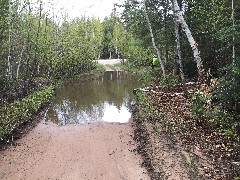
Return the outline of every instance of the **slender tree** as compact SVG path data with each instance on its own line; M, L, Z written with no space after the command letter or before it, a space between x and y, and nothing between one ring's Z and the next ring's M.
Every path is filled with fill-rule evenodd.
M35 49L34 58L35 62L33 74L34 73L38 72L36 73L39 74L40 68L39 61L39 57L37 57L37 55L39 52L39 42L40 30L41 26L42 12L42 1L40 1L39 8L39 13L38 24L36 37L35 44L36 42Z
M26 48L27 55L26 66L25 75L25 81L29 81L29 77L30 65L31 52L32 48L31 41L31 32L32 28L31 17L32 10L31 5L29 0L27 0L28 14L27 18L28 22L27 29L27 50ZM27 92L27 89L26 90Z
M143 1L144 7L144 12L147 22L147 23L150 33L152 41L152 44L157 53L159 62L160 63L163 74L164 79L166 76L165 68L162 60L160 52L157 46L156 45L154 35L152 29L151 22L150 22L147 10L146 4L146 0Z
M184 71L182 61L181 51L180 40L179 29L179 25L174 17L174 21L175 37L176 46L175 49L175 58L179 68L181 80L182 80L183 88L185 94L187 93L186 84L184 73Z
M232 55L233 61L232 61L234 65L236 60L235 47L235 24L234 11L235 11L234 8L234 0L232 0L232 21L233 31L233 35L232 39L233 43Z
M19 74L20 68L22 61L23 57L23 53L25 49L25 42L24 42L21 52L21 53L18 59L17 66L16 77L17 81L19 78Z
M12 27L12 16L11 12L12 14L11 9L11 0L7 1L9 2L8 6L9 10L9 15L8 24L9 28L8 39L8 55L7 60L8 64L7 75L9 80L13 79L12 78L12 73L11 58L11 43Z
M203 79L203 75L204 71L201 58L200 55L200 51L198 50L198 46L194 39L190 30L187 23L186 22L183 16L182 11L181 11L179 6L177 0L172 0L174 15L176 19L177 23L179 23L180 24L182 29L185 33L192 49L195 61L196 62L198 71L199 79L201 82Z

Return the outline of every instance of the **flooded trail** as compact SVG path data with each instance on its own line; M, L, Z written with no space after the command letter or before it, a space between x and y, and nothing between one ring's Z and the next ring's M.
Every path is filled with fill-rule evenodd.
M131 137L132 133L132 129L129 123L125 124L121 124L99 123L83 125L61 126L53 126L43 121L28 134L17 142L18 146L9 148L1 153L0 158L0 179L32 179L62 179L77 180L81 179L116 180L131 180L150 179L141 165L141 160L140 156L134 152L135 146Z
M106 72L103 76L96 80L78 81L69 82L56 91L56 95L44 119L31 131L22 138L16 141L17 146L8 148L9 149L0 152L0 179L7 180L33 180L38 179L43 180L47 179L78 180L91 180L95 179L100 180L132 180L149 179L144 168L141 167L141 157L135 151L135 146L132 137L133 130L129 121L131 117L130 107L133 96L132 91L137 85L137 80L133 77L124 76L118 72Z

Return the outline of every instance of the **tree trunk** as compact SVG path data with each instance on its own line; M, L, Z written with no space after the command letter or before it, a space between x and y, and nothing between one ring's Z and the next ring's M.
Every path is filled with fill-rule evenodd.
M20 68L23 55L23 54L25 47L25 43L24 43L20 56L18 63L16 75L16 79L18 80L19 76L19 72Z
M185 80L183 67L182 62L181 52L180 45L179 27L179 25L176 20L175 18L174 20L175 36L176 40L175 38L176 44L176 50L175 54L176 53L175 57L177 64L178 62L180 74L183 86L184 93L186 94L187 92L186 86L186 82Z
M9 42L8 47L8 56L7 60L8 64L7 75L8 79L12 79L12 74L11 59L11 30L12 32L11 21L12 17L11 12L11 0L7 1L9 2L9 12L8 12L9 14L8 19L9 17L8 22L9 27L8 38L8 44Z
M101 50L98 54L98 59L102 58L101 57Z
M201 58L200 55L200 51L198 49L197 44L194 39L188 26L183 16L178 4L177 0L172 0L173 6L174 15L176 19L177 23L179 23L181 25L182 29L185 33L187 37L193 51L194 58L197 65L199 80L200 81L204 80L203 79L203 75L204 71Z
M29 63L30 59L30 52L32 48L30 37L30 33L32 28L31 27L32 23L31 25L31 19L28 20L27 35L27 42L26 47L27 47L26 51L27 55L26 66L25 70L26 68L25 77L25 82L28 82L29 80L30 62ZM30 18L31 16L31 12L32 12L30 4L30 1L29 0L27 1L28 7L28 14ZM27 88L26 91L28 91Z
M36 37L35 42L36 43L35 47L34 62L35 60L34 65L34 71L32 73L32 77L34 76L34 72L35 73L39 74L40 68L39 56L38 58L37 56L39 52L39 46L38 48L39 44L38 46L40 31L41 24L42 12L42 1L40 1L40 6L39 4L40 8L39 6L40 9L39 14L38 25Z
M232 55L233 61L232 61L234 66L236 58L235 49L235 26L234 11L234 0L232 0L232 18L233 32L233 38L232 36L233 40L233 47L232 52L233 50Z
M118 51L118 47L115 47L115 53L118 59L119 59Z
M161 57L160 52L156 45L153 33L151 24L149 18L147 11L146 4L146 0L144 0L144 12L147 22L150 33L152 39L152 43L154 48L157 52L159 63L160 63L163 74L164 79L166 77L165 68Z
M169 40L168 33L169 35L167 28L167 16L169 4L169 0L168 0L165 2L164 9L164 27L165 43L165 58L167 63L169 60Z

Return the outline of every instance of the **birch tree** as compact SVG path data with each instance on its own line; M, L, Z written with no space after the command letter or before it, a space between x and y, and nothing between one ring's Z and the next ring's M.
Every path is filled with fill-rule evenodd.
M235 53L235 24L234 11L235 11L234 8L234 0L232 0L232 21L233 31L233 35L232 39L233 43L232 55L233 61L233 66L235 63L236 56Z
M186 35L193 52L195 63L196 61L197 66L199 79L200 81L202 80L204 71L201 58L200 55L200 51L198 50L198 46L194 39L190 30L187 23L186 22L183 16L182 12L179 7L177 0L172 0L174 15L176 19L177 23L179 23L180 24L182 29L185 33Z
M12 73L11 58L11 42L12 24L11 20L12 21L11 6L11 0L7 1L9 2L8 7L9 5L8 9L9 7L8 11L9 9L9 15L8 24L9 28L8 39L8 55L7 59L8 65L7 73L8 79L12 79Z
M22 60L23 56L23 53L25 49L25 43L24 43L20 54L19 57L17 64L16 77L17 81L19 78L19 73Z
M146 0L142 1L144 2L144 12L147 22L147 23L150 33L152 41L152 44L157 53L158 59L161 66L161 67L163 74L164 79L166 76L165 69L161 56L160 52L157 46L156 45L154 36L150 20L149 19L149 18L146 5Z
M35 47L34 62L35 60L34 65L35 63L34 68L35 69L33 73L36 73L36 71L38 75L40 70L39 57L37 57L39 52L39 42L40 30L41 26L42 12L42 1L40 1L39 8L39 12L38 25L36 34L36 38L35 43L36 43Z
M179 25L174 17L174 21L175 37L176 44L175 51L175 57L176 61L178 64L179 69L180 73L180 76L182 81L184 93L186 94L187 90L186 87L186 83L184 73L182 61L181 52L180 42L179 29Z

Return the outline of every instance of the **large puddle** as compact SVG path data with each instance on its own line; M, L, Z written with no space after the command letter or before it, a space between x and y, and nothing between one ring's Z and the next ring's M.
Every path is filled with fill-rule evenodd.
M131 106L131 102L134 96L133 93L133 89L139 87L139 82L137 77L124 75L120 72L105 72L104 76L103 76L96 80L80 81L72 81L64 85L64 86L57 90L55 99L54 100L46 115L46 121L51 121L57 124L63 125L74 124L82 124L102 121L109 122L127 123L131 117L131 113L130 110Z

